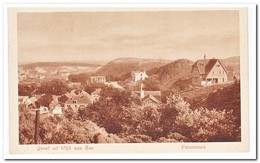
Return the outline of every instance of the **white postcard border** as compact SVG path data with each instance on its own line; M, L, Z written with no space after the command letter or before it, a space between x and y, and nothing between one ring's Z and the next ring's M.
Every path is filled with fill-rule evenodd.
M210 153L204 154L202 153L198 155L198 153L165 153L157 154L147 153L129 154L125 153L115 154L65 154L67 155L61 154L29 154L17 154L13 155L9 153L9 126L8 128L9 120L9 110L5 109L4 114L4 123L5 121L4 129L5 133L4 136L5 154L5 158L12 159L16 158L25 159L37 159L43 158L54 159L99 159L103 158L110 159L129 159L134 158L145 159L149 158L150 159L212 159L216 158L227 159L238 159L253 158L255 157L256 135L256 130L255 132L256 124L256 109L255 111L256 105L255 91L256 89L256 76L255 78L256 70L256 21L256 10L254 4L238 5L231 5L221 4L213 5L215 4L207 5L183 5L155 4L132 4L128 5L116 4L111 5L103 4L79 5L71 4L67 5L63 4L55 5L51 4L35 5L21 4L23 5L6 5L4 15L5 13L4 20L5 27L4 38L5 42L4 55L4 95L4 108L8 108L9 108L8 83L8 44L7 9L9 7L85 7L83 6L90 7L132 7L174 7L213 7L248 7L248 25L249 33L248 31L249 67L249 92L250 116L249 120L250 132L250 152L246 153Z

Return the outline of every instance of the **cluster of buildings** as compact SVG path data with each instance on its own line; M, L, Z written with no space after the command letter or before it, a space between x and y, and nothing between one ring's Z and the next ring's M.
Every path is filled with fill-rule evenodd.
M36 95L31 97L27 96L19 96L18 103L19 104L24 104L26 107L34 110L37 109L44 113L48 113L50 115L61 115L64 110L70 109L74 111L76 111L81 108L85 108L89 105L92 104L99 99L100 95L96 89L93 93L94 94L90 94L84 91L76 92L76 90L72 90L72 91L60 96L58 96L52 95L51 99L52 99L48 105L49 106L43 105L37 106L37 101L44 97L46 95Z
M90 94L84 91L77 91L81 84L82 83L76 82L70 82L69 85L70 88L76 88L71 91L63 95L59 96L52 95L52 100L49 105L41 106L37 106L37 101L41 99L44 95L35 95L31 97L27 96L19 96L19 104L24 104L28 108L34 110L39 109L42 114L46 114L54 116L55 115L61 115L63 111L69 109L75 111L81 108L85 108L90 105L96 102L100 99L100 95L102 88L98 88ZM161 91L143 91L143 85L141 85L140 91L132 91L132 95L133 95L141 100L143 105L147 106L148 105L159 105L161 102ZM106 81L105 76L90 76L90 83L101 83L106 86L111 87L125 92L125 88L120 85L117 81L111 82ZM136 81L145 80L148 76L145 71L141 72L136 71L132 73L133 81L138 82Z

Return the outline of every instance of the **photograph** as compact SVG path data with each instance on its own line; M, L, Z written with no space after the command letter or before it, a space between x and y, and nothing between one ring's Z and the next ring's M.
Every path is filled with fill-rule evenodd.
M9 127L9 146L11 154L94 153L140 153L227 152L249 152L249 131L248 76L248 8L244 7L193 7L154 7L140 8L128 7L104 8L100 7L78 8L18 8L7 9L8 22L9 62Z
M121 143L208 142L232 142L241 141L240 106L240 64L239 41L239 11L184 11L92 12L76 12L18 13L17 18L18 51L19 139L19 144L56 144Z

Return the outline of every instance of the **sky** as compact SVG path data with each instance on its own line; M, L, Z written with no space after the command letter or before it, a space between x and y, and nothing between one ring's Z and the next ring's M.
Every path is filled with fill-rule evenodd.
M112 60L118 58L126 57L143 58L164 59L173 60L183 58L193 60L202 59L205 53L208 58L225 58L233 56L239 56L239 11L217 10L219 11L201 11L122 11L68 12L52 12L18 13L17 18L18 58L19 63L29 62L70 61Z

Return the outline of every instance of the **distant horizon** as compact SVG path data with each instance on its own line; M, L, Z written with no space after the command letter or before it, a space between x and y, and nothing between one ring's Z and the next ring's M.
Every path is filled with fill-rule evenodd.
M193 61L203 57L205 53L208 58L226 58L234 56L240 56L239 52L240 48L239 41L239 11L225 10L195 10L189 11L124 11L116 12L112 11L108 12L99 11L95 12L73 12L17 13L17 20L18 63L51 62L59 62L98 61L103 60L108 62L117 58L140 58L174 60L186 58Z
M119 58L114 58L116 59L108 60L93 60L77 61L40 61L24 62L18 62L18 64L22 65L36 63L74 63L72 62L77 63L83 63L88 62L86 63L95 62L103 62L103 64L106 64L114 60L119 59L121 59ZM203 59L204 58L199 58L196 60L191 60L187 58L181 58L173 60L162 59L154 58L140 58L134 57L136 58L130 57L121 57L121 58L134 59L140 59L157 60L174 61L182 59L185 59L195 62L199 59ZM206 58L207 59L214 59L212 58L219 59L226 59L236 57L241 57L239 56L229 56L231 57L221 58L214 58L216 57Z

